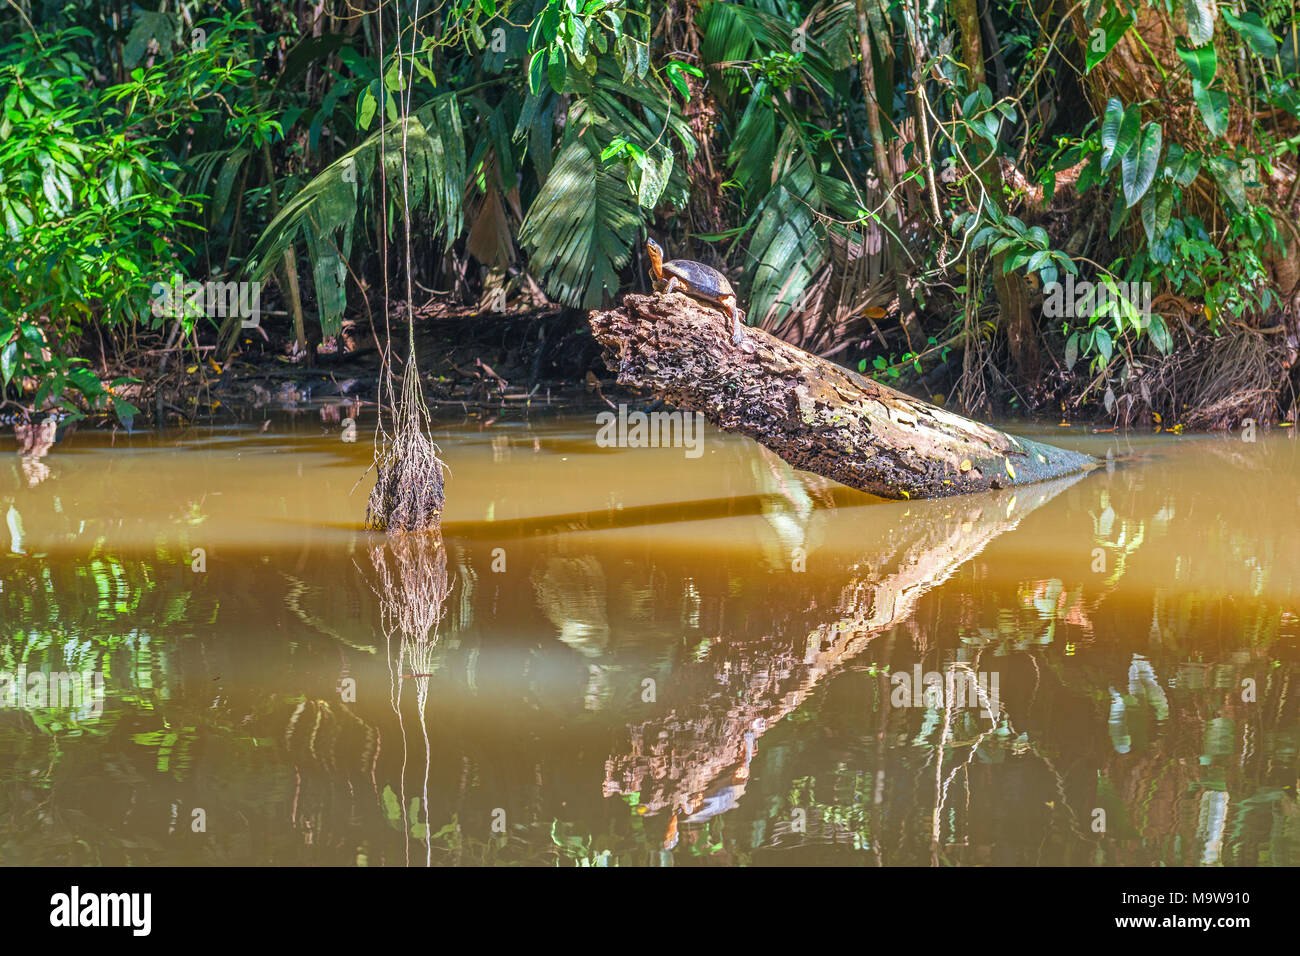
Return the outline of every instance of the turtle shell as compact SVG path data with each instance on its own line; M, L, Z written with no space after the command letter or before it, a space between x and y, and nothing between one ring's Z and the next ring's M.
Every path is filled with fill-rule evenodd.
M713 301L735 294L727 278L717 270L700 262L688 260L671 260L663 263L662 268L665 276L674 276L684 283L688 292L693 295Z

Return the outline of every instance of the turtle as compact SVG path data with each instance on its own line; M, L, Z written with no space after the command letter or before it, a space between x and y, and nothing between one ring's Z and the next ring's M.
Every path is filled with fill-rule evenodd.
M655 291L664 293L680 291L696 299L718 306L732 319L732 344L738 347L743 341L743 322L745 313L738 308L736 296L728 279L718 270L699 262L688 260L663 260L663 250L655 240L647 237L645 247L650 260L650 271Z

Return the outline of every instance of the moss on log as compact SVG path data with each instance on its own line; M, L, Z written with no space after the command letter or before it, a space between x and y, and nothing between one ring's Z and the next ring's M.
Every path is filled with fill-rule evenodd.
M1011 435L911 397L802 350L759 329L747 328L742 346L732 346L722 315L681 293L628 296L620 309L593 312L588 320L620 384L647 389L681 409L700 412L717 427L752 437L794 466L888 499L931 498L1017 486L1087 470L1099 464L1092 456Z

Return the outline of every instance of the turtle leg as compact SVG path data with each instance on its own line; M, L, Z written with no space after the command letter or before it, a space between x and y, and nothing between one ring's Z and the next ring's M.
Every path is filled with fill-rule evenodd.
M726 295L719 300L719 304L727 310L732 320L732 334L731 338L733 346L740 346L744 339L743 328L743 321L744 313L738 309L735 295Z
M666 293L671 293L677 290L677 289L681 284L677 276L673 275L668 278L664 291Z

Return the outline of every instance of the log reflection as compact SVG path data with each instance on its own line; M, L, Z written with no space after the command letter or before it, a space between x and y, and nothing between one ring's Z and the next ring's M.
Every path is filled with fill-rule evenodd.
M627 725L629 747L606 760L605 796L637 794L639 812L648 815L668 812L664 847L675 844L679 824L700 822L734 807L743 793L759 740L772 726L798 708L824 679L858 655L876 635L908 619L921 595L946 581L957 569L1030 513L1079 480L1077 475L1026 489L1007 490L978 497L919 502L906 506L907 512L853 569L834 607L815 612L808 632L775 634L757 641L718 641L703 659L676 671L660 702L662 712L648 720Z

